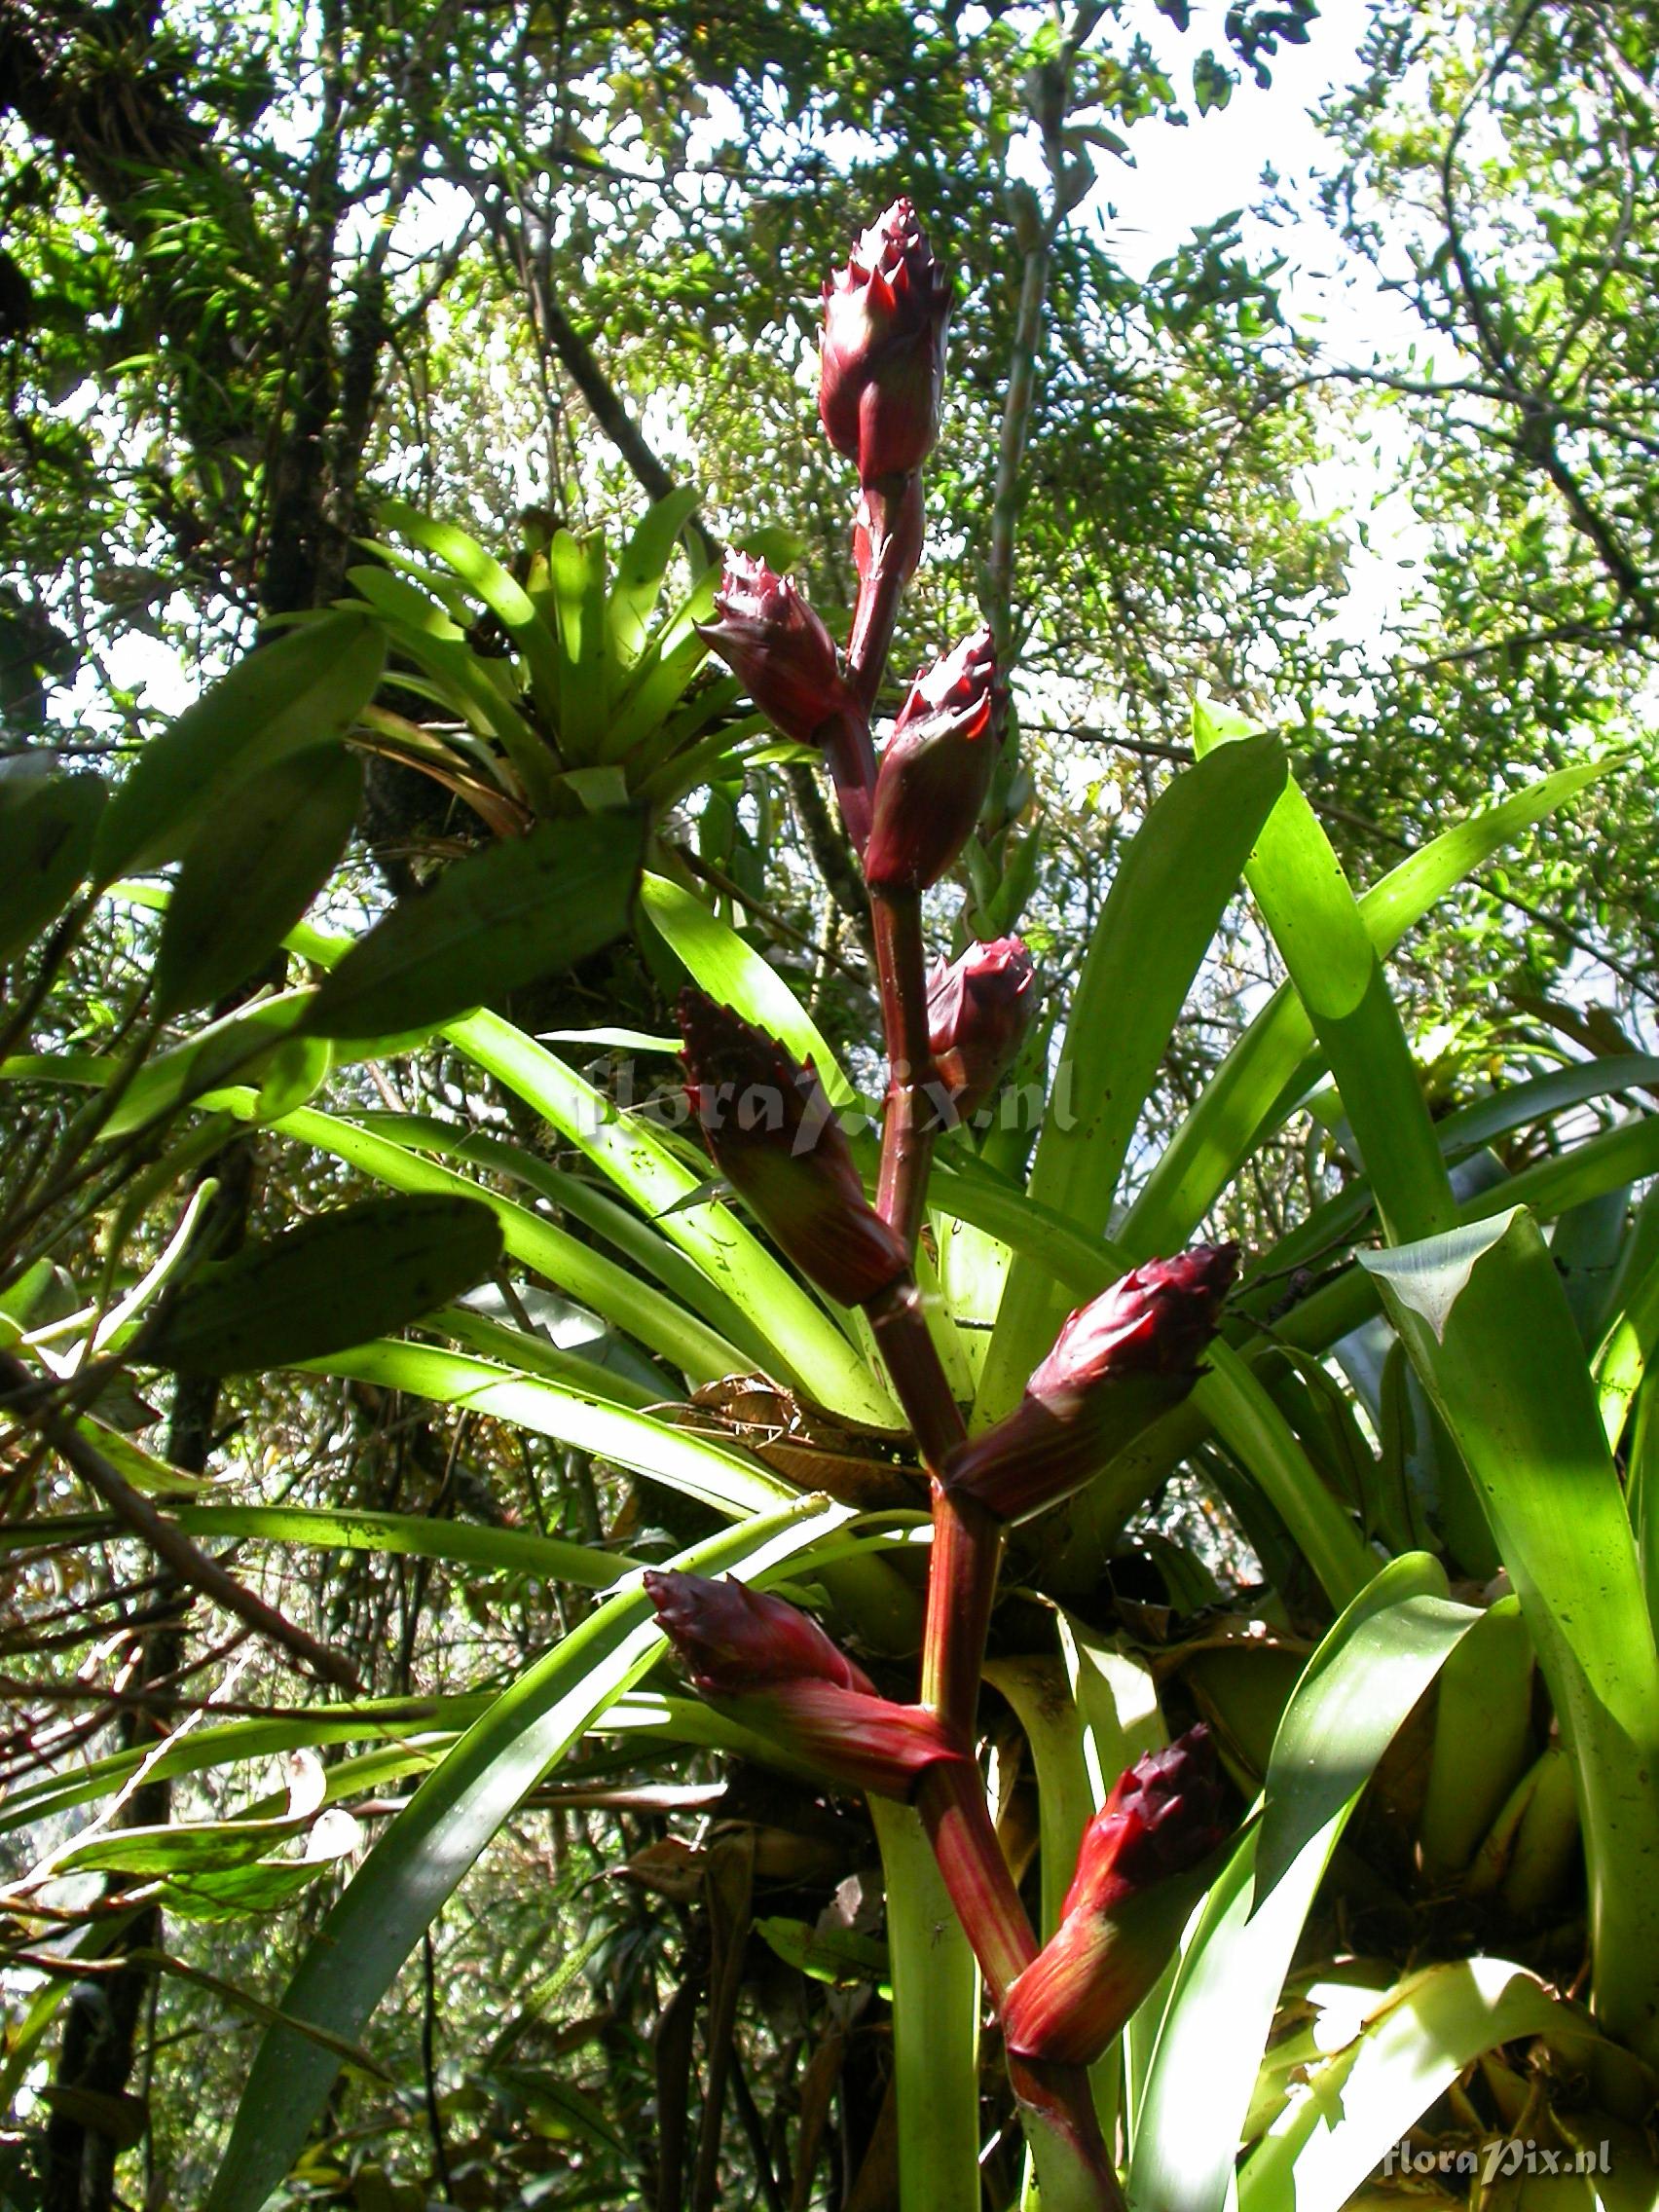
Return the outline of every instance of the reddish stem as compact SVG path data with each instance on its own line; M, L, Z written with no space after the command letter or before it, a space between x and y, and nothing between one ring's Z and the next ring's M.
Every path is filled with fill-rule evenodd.
M926 1323L919 1292L912 1277L907 1275L873 1299L866 1309L901 1405L914 1434L923 1463L936 1476L966 1441L965 1424Z
M869 836L876 759L866 713L853 705L828 719L815 733L815 742L822 747L834 784L841 816L851 843L861 859Z
M883 679L903 588L919 564L925 533L924 503L919 473L863 486L853 542L861 581L847 655L850 681L866 713L872 712Z
M923 1215L927 1178L938 1117L928 1088L936 1081L929 1033L925 958L919 892L873 891L871 909L889 1068L876 1203L879 1212L914 1249Z
M948 1492L936 1478L933 1487L933 1537L922 1657L921 1700L972 1742L974 1738L980 1675L1001 1563L1003 1526L975 1499Z
M1038 1946L986 1807L977 1767L968 1756L940 1761L924 1770L915 1800L946 1888L999 2012L1011 1983L1036 1958Z
M965 1426L928 1330L914 1282L905 1281L866 1309L900 1400L933 1482L934 1543L930 1565L920 1697L971 1744L974 1739L979 1677L1001 1559L1003 1524L971 1494L949 1492L938 1478L966 1438Z

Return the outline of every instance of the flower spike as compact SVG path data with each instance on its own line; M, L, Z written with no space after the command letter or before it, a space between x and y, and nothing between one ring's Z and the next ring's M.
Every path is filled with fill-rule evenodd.
M1015 2056L1051 2063L1088 2065L1098 2058L1154 1986L1167 1962L1202 1884L1201 1866L1227 1835L1223 1787L1209 1731L1200 1723L1161 1751L1145 1755L1123 1775L1083 1837L1075 1877L1064 1901L1060 1926L1047 1947L1012 1985L1004 2004L1007 2047Z

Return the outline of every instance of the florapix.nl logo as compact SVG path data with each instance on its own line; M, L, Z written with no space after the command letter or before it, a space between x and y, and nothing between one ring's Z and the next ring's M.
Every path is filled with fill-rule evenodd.
M1531 2138L1498 2137L1471 2146L1415 2146L1404 2137L1384 2154L1380 2169L1382 2178L1478 2178L1483 2188L1519 2176L1606 2176L1611 2170L1609 2142L1569 2147L1546 2146Z

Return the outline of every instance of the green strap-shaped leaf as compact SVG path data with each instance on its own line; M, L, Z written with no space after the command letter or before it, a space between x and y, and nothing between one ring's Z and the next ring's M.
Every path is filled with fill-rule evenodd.
M509 572L472 538L454 526L425 515L398 500L382 500L380 516L391 528L448 564L499 621L525 657L537 702L550 713L557 698L558 659L556 643L529 597Z
M1452 1163L1505 1134L1551 1120L1589 1100L1632 1090L1659 1081L1659 1060L1634 1054L1572 1064L1527 1083L1507 1087L1434 1123L1434 1133L1444 1158ZM1296 1230L1272 1246L1271 1266L1275 1278L1352 1243L1364 1235L1376 1208L1369 1178L1358 1177L1328 1202L1314 1208Z
M276 1367L333 1352L407 1324L471 1287L492 1271L502 1253L502 1231L491 1208L467 1196L436 1195L368 1199L321 1214L274 1238L252 1242L227 1261L203 1268L163 1306L144 1337L145 1355L181 1373L223 1376Z
M1100 1804L1084 1750L1085 1729L1063 1663L1053 1655L1034 1655L1020 1658L993 1658L984 1663L984 1677L1012 1705L1025 1734L1038 1786L1040 1848L1042 1936L1046 1942L1059 1925L1061 1905L1074 1874L1082 1833Z
M1313 1026L1292 985L1283 984L1232 1050L1157 1161L1123 1223L1120 1240L1137 1261L1183 1247L1251 1151L1267 1119L1315 1044ZM1550 815L1618 764L1605 759L1559 771L1444 832L1384 876L1358 903L1367 933L1383 955L1437 903L1531 824Z
M9 960L25 948L58 915L90 869L99 820L108 794L101 777L86 774L49 778L17 791L0 785L0 880L6 887L4 918L0 920L0 961Z
M641 1120L622 1117L608 1099L556 1057L498 1014L484 1011L448 1026L446 1033L458 1049L527 1100L621 1189L748 1318L774 1351L769 1370L780 1380L793 1380L826 1409L876 1426L897 1427L898 1412L874 1373L821 1305L760 1244L729 1207L705 1200L691 1203L704 1185Z
M1389 992L1380 957L1328 837L1299 787L1288 782L1262 830L1246 870L1247 879L1331 1068L1388 1234L1394 1239L1433 1235L1456 1220L1456 1205L1397 1008ZM1232 742L1205 728L1201 717L1196 722L1197 743L1217 748L1205 757L1224 756Z
M1156 801L1124 856L1087 955L1031 1173L1030 1196L1087 1235L1103 1233L1134 1130L1195 976L1237 884L1252 843L1284 786L1284 754L1275 740L1258 737L1228 747L1175 779ZM974 1418L981 1426L1009 1410L1049 1346L1066 1309L1042 1262L1021 1256L1013 1266L986 1357Z
M397 1190L450 1193L488 1204L501 1228L505 1252L540 1274L552 1286L628 1331L699 1382L714 1381L742 1367L736 1351L695 1313L546 1219L376 1133L312 1108L300 1108L275 1124L279 1132L333 1154Z
M1617 1305L1596 1352L1594 1367L1604 1429L1610 1450L1618 1445L1633 1401L1659 1342L1659 1261L1649 1256L1645 1271L1620 1282ZM1650 1192L1642 1209L1645 1219L1652 1220L1656 1209L1655 1193Z
M607 609L611 668L617 677L637 662L646 645L650 616L660 596L663 581L678 539L698 505L698 493L688 486L670 493L646 511L620 556Z
M399 670L399 686L431 698L461 719L478 738L493 738L504 751L531 804L540 812L552 801L554 762L543 740L491 672L496 666L473 653L463 631L427 593L438 588L435 580L424 579L426 590L382 569L357 567L348 571L348 579L380 615L393 652L424 673L421 678Z
M294 753L248 776L205 815L191 836L164 922L153 977L155 1012L165 1017L221 999L264 962L303 914L329 876L345 848L360 804L363 773L358 759L336 744Z
M606 545L600 533L580 540L563 529L556 533L548 548L549 579L557 611L559 653L558 724L562 754L570 766L589 765L601 757L611 688L606 607Z
M1478 1958L1434 1965L1409 1976L1375 2001L1360 2034L1314 2069L1270 2135L1246 2161L1238 2178L1237 2212L1342 2212L1384 2157L1467 2066L1507 2042L1541 2038L1565 2052L1574 2073L1603 2045L1582 2015L1556 1996L1533 1973L1498 1958ZM1623 2171L1620 2179L1635 2186L1631 2205L1659 2201L1659 2172L1648 2159L1645 2174ZM1503 2144L1493 2141L1489 2181L1506 2173Z
M127 870L146 871L181 855L198 822L254 770L346 733L375 692L385 663L385 637L378 623L366 612L341 611L307 622L242 660L145 747L103 811L94 850L95 874L103 882Z
M1012 1704L1025 1733L1037 1783L1040 1830L1041 1936L1046 1942L1060 1925L1062 1903L1075 1873L1082 1834L1124 1767L1165 1737L1147 1671L1062 1614L1059 1622L1065 1660L1048 1656L987 1661L983 1675ZM1124 2087L1124 2053L1116 2046L1090 2069L1095 2108L1107 2142L1115 2139Z
M795 1488L736 1448L628 1408L597 1402L582 1393L547 1380L519 1375L476 1357L423 1345L382 1341L304 1363L312 1371L375 1383L512 1423L605 1458L735 1517L768 1511L798 1494Z
M978 2037L979 1981L976 1963L940 1877L921 1821L909 1807L871 1798L869 1804L882 1859L887 1909L887 1940L893 1991L894 2066L898 2112L899 2198L905 2212L961 2212L979 2203Z
M1265 1788L1265 1807L1255 1871L1255 1910L1309 1842L1364 1786L1404 1714L1420 1698L1461 1638L1484 1617L1480 1610L1449 1600L1443 1568L1426 1553L1406 1554L1382 1570L1328 1633L1299 1680L1274 1738Z
M726 1341L726 1373L764 1362L769 1348L743 1315L693 1262L608 1190L501 1138L434 1117L370 1113L358 1117L358 1124L412 1151L431 1152L471 1162L535 1191L578 1221L669 1291L688 1315L696 1315L710 1333Z
M608 1589L640 1564L626 1554L609 1552L528 1530L435 1519L428 1515L287 1506L190 1504L175 1509L170 1517L188 1533L241 1541L254 1540L331 1550L364 1551L427 1558L472 1567L536 1576L595 1589Z
M600 1401L638 1409L660 1404L680 1393L662 1370L640 1359L636 1364L656 1379L654 1387L616 1367L562 1347L537 1330L509 1326L468 1307L453 1305L430 1316L426 1326L461 1346L512 1370L563 1383ZM585 1340L605 1345L603 1337Z
M664 1646L644 1589L630 1581L495 1701L390 1824L318 1931L283 1997L282 2010L355 2041L415 1944L520 1800L619 1694L650 1668ZM259 2212L289 2171L329 2090L338 2062L303 2036L286 2027L268 2030L254 2060L204 2212ZM754 1580L809 1551L820 1537L852 1517L847 1509L814 1497L692 1547L673 1564L707 1575L732 1570Z
M63 1815L75 1807L114 1793L141 1765L154 1780L236 1766L304 1748L394 1739L405 1746L443 1741L472 1723L492 1701L488 1692L460 1697L368 1701L317 1709L313 1714L269 1719L242 1719L175 1735L161 1749L147 1744L21 1788L0 1806L0 1833ZM329 1769L331 1794L336 1769Z
M1659 2061L1659 1656L1631 1528L1577 1329L1549 1252L1530 1215L1519 1206L1482 1228L1477 1245L1467 1231L1362 1258L1416 1368L1470 1469L1521 1604L1577 1777L1589 1879L1595 2008L1607 2026L1651 2062Z
M688 685L708 656L708 648L695 633L683 637L671 648L659 638L654 651L643 656L612 707L602 750L608 761L632 760L682 704Z
M375 1037L437 1021L490 997L573 965L619 935L626 926L645 846L645 823L639 811L619 810L604 815L543 823L523 837L503 841L451 866L428 893L397 905L338 962L319 988L308 1024L314 1034L334 1038Z

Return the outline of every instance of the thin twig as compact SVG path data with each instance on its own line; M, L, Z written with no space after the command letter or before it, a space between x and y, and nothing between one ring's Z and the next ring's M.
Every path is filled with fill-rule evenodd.
M160 1514L76 1428L73 1415L59 1407L50 1413L30 1415L30 1423L101 1501L185 1581L259 1634L275 1641L311 1672L354 1695L362 1687L350 1665L240 1584L228 1570L200 1551L182 1530ZM12 1355L0 1352L0 1405L27 1405L37 1397L37 1379Z

